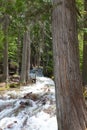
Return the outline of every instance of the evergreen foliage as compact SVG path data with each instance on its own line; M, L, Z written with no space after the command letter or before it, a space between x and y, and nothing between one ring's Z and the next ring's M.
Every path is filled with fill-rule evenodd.
M27 24L29 25L31 37L31 66L39 66L37 67L43 66L44 71L44 75L51 77L53 74L53 62L52 45L51 22L51 18L52 4L50 0L29 0L31 1L26 0L22 1L23 0L11 0L5 1L7 0L1 0L0 3L0 62L4 61L3 60L3 41L4 37L3 30L3 17L5 13L9 15L10 23L9 23L8 42L9 47L8 52L9 60L11 60L15 62L16 64L20 64L19 67L21 64L22 56L23 38L24 33L28 27ZM87 29L84 29L83 25L84 21L83 19L84 15L84 2L81 0L77 0L77 7L78 23L79 31L78 29L79 34L78 36L79 40L80 54L80 66L82 66L83 47L83 35L84 31L87 31ZM18 57L20 57L19 62L21 63L18 63Z

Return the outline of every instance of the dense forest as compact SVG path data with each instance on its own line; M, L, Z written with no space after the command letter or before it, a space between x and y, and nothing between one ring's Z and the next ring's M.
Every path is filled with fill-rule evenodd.
M2 74L3 72L3 77L2 79L2 75L0 76L1 80L8 80L8 75L11 74L16 74L21 75L22 71L28 69L28 71L33 67L42 67L44 75L49 77L53 77L53 62L52 43L52 30L51 19L52 8L53 10L52 4L49 0L45 1L40 0L32 1L24 0L26 1L16 0L12 0L4 1L6 0L1 0L0 7L0 73ZM83 58L83 42L84 40L83 35L86 31L86 28L84 28L84 16L86 12L85 13L84 6L84 2L80 0L77 0L77 7L76 7L78 18L78 36L79 40L80 56L80 65L81 71L82 73L82 69L87 69L83 67L82 68ZM85 70L83 70L83 80L85 80L86 76L86 74L84 77ZM29 61L25 58L29 57ZM23 80L23 77L20 79ZM28 49L27 51L27 47L28 45ZM87 81L82 81L85 82Z
M3 80L8 80L8 75L12 73L22 75L21 73L23 73L32 68L33 67L43 67L44 76L45 75L51 77L53 76L53 69L52 50L52 44L51 25L51 17L52 5L50 1L39 1L41 0L33 1L29 1L27 0L23 1L19 0L15 1L16 0L10 0L6 1L2 0L0 6L0 24L1 22L0 31L0 37L1 35L0 42L0 63L1 69L0 67L0 72L3 73ZM25 80L24 78L29 76L29 71L28 74L25 74L26 76L20 78L21 81ZM24 71L24 72L21 71L25 70Z
M83 97L83 91L87 85L87 1L85 0L55 0L6 0L1 0L0 3L0 82L5 83L6 87L9 87L17 85L22 85L29 84L36 81L37 72L41 74L54 80L55 81L56 99L56 103L58 126L59 130L85 130L87 126L87 115L86 106ZM31 72L35 74L35 78L31 76Z

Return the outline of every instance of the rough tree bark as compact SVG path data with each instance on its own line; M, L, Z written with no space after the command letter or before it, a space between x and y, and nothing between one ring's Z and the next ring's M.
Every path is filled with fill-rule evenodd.
M30 32L28 30L27 35L27 59L26 63L27 61L26 66L26 82L28 83L30 80L30 75L29 77L30 69L30 50L31 52L30 46L30 42L31 44L30 39Z
M26 43L27 39L27 30L24 34L23 45L22 58L22 62L21 71L20 82L22 83L26 83L26 68L27 54L27 41Z
M87 85L87 30L85 33L84 31L84 35L83 48L83 65L82 72L83 84L84 86ZM86 12L84 16L84 28L87 28L87 0L84 0L84 9Z
M83 97L82 90L82 86L80 74L79 63L79 53L78 48L77 29L77 24L76 11L75 0L53 0L53 4L52 23L53 43L54 63L55 84L56 85L55 90L56 88L56 100L57 114L58 126L58 130L85 130L87 121L87 116L86 109Z
M4 52L3 57L3 77L4 81L8 82L8 33L9 19L9 15L5 14L4 15L3 27L4 39L4 49L3 54Z
M20 30L20 26L18 24L17 28L18 26L18 33L17 46L17 64L18 64L17 69L17 73L19 76L20 72L20 68L21 58L21 43Z
M30 63L30 34L27 30L24 35L23 49L22 56L22 64L21 73L20 82L27 84L26 83L28 82L30 78L29 77Z

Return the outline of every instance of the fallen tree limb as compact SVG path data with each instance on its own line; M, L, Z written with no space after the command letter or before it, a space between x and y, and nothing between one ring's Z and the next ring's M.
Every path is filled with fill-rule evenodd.
M17 100L6 100L8 101L4 100L0 100L0 111L4 110L2 109L7 109L5 108L10 106L13 107L16 101L17 103Z
M0 114L0 120L5 117L9 117L13 114L18 110L19 107L20 109L20 106L16 106L15 108L11 108L7 110L5 108Z

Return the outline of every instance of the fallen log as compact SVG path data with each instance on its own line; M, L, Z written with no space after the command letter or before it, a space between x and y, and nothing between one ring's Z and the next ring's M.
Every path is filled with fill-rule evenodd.
M8 101L4 100L0 100L0 111L1 111L7 108L7 107L11 107L9 106L13 107L14 105L17 101L18 100L6 100Z
M5 110L1 111L0 116L0 120L5 117L9 117L13 114L18 110L19 107L20 109L20 105L18 106L17 106L14 108L6 109L8 110L4 109Z

